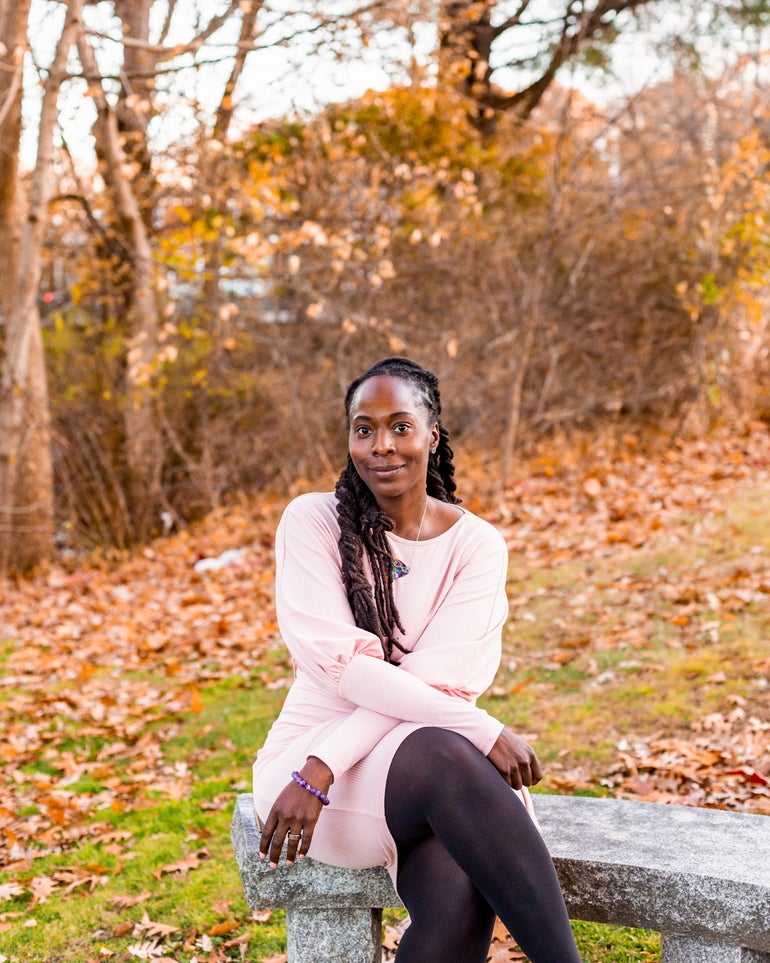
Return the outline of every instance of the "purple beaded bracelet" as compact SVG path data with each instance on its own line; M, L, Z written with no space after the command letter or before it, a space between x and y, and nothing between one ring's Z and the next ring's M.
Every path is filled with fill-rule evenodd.
M321 791L311 785L302 777L298 771L293 771L291 775L293 780L304 789L306 790L318 798L324 806L329 805L330 801L328 797Z

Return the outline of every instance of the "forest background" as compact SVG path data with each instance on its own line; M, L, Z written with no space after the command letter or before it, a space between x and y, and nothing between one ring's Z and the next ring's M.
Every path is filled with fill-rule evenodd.
M534 741L549 773L542 788L770 812L768 685L770 338L768 323L770 110L766 87L770 3L762 0L328 0L0 0L0 726L0 962L123 960L285 960L281 915L248 913L226 838L231 803L292 676L271 608L272 536L280 507L296 490L331 485L345 453L342 389L364 366L386 354L408 353L440 374L466 505L490 518L506 536L512 559L504 662L484 704ZM583 957L592 963L658 960L657 937L575 923ZM493 959L522 960L512 940L498 933ZM385 935L385 959L399 940L395 920Z
M494 488L510 479L518 452L578 429L634 430L669 441L768 415L768 119L766 30L770 5L760 2L390 0L293 4L262 2L0 0L0 146L0 279L2 370L0 389L0 569L26 570L60 550L132 546L188 523L244 491L282 489L331 477L344 448L339 391L362 366L385 354L406 353L434 368L443 380L456 440Z

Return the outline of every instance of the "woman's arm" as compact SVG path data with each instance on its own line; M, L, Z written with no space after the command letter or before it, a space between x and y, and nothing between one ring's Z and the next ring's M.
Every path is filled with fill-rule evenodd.
M361 654L350 661L341 677L339 692L343 697L360 706L381 712L399 720L450 729L466 737L485 755L489 752L503 729L503 724L472 703L442 692L397 666Z

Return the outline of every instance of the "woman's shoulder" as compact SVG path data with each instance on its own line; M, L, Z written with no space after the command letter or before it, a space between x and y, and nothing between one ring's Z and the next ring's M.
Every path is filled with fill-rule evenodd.
M338 528L335 492L307 492L294 497L283 510L283 521L295 521L308 525L319 525L333 530Z
M507 546L500 530L487 520L480 516L459 506L461 513L460 518L446 531L459 550L474 552L478 550L493 552L504 552L507 556Z

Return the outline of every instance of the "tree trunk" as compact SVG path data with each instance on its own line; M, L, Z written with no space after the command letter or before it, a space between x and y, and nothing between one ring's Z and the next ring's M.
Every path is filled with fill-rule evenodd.
M26 47L26 32L31 0L0 0L0 43L6 49L3 58L8 69L0 72L0 221L4 242L0 247L0 308L4 320L7 316L10 297L15 282L22 214L19 192L19 147L21 127L21 112L23 85L23 64Z
M6 342L0 385L0 570L11 568L25 570L49 556L53 549L53 477L51 455L48 391L38 304L43 237L50 197L54 127L56 123L58 94L66 73L67 57L80 23L82 0L69 0L65 23L45 84L39 129L37 158L31 181L28 211L21 233L18 256L11 252L11 294L6 300ZM19 218L12 204L6 209L17 223Z
M26 33L31 0L0 0L0 42L5 49L4 59L11 70L0 72L0 227L4 241L0 248L0 344L9 340L9 319L12 313L12 303L18 269L18 259L23 207L19 182L19 148L21 125L23 62L26 49ZM18 455L4 426L13 398L5 395L6 365L3 353L3 367L0 376L0 576L11 561L16 565L13 550L17 534L15 506L16 502L15 481L18 476Z
M237 85L243 71L248 53L253 43L257 27L257 18L262 6L262 0L244 0L242 7L242 18L238 46L233 60L232 67L216 112L215 121L210 139L201 144L201 184L210 185L209 190L215 193L222 182L227 193L229 187L221 153L221 149L228 136L234 109L234 98ZM217 317L221 299L219 289L219 271L222 254L222 240L218 237L206 243L204 257L205 263L203 287L201 301L207 315L213 323ZM226 198L218 197L217 201L223 203Z
M120 93L114 108L107 98L94 52L84 32L77 41L80 57L98 113L94 128L98 155L115 215L115 225L128 256L130 278L127 294L129 309L130 336L128 341L124 419L128 476L128 500L134 536L141 541L154 534L159 527L161 511L166 505L161 482L165 453L158 408L157 385L160 325L152 244L153 219L158 195L147 138L147 123L152 116L155 76L160 62L178 55L179 49L150 42L150 24L154 0L115 0L115 11L121 22L125 41ZM211 19L190 45L191 52L239 10L243 10L244 22L253 24L259 4L254 0L231 0L225 10ZM245 54L238 50L232 83L237 81ZM164 40L169 21L165 24L160 39Z
M491 22L496 5L495 0L446 0L442 3L439 25L438 82L441 87L457 91L467 101L470 120L482 133L492 133L495 123L495 112L486 105L491 83L490 55L495 32Z
M153 383L155 378L159 345L159 314L156 299L152 251L145 215L139 197L150 173L145 169L144 132L139 124L128 125L126 110L122 115L133 164L129 160L124 149L116 113L105 95L95 54L85 34L82 30L78 40L79 56L98 110L94 128L98 154L103 166L103 173L115 211L122 242L130 256L129 311L131 332L127 347L126 392L124 415L128 477L128 500L134 538L145 541L158 528L162 503L161 475L163 462L162 436L156 415ZM144 1L126 9L132 12L131 29L139 31L139 40L146 40L146 33L136 18L137 11L149 15L149 3Z

